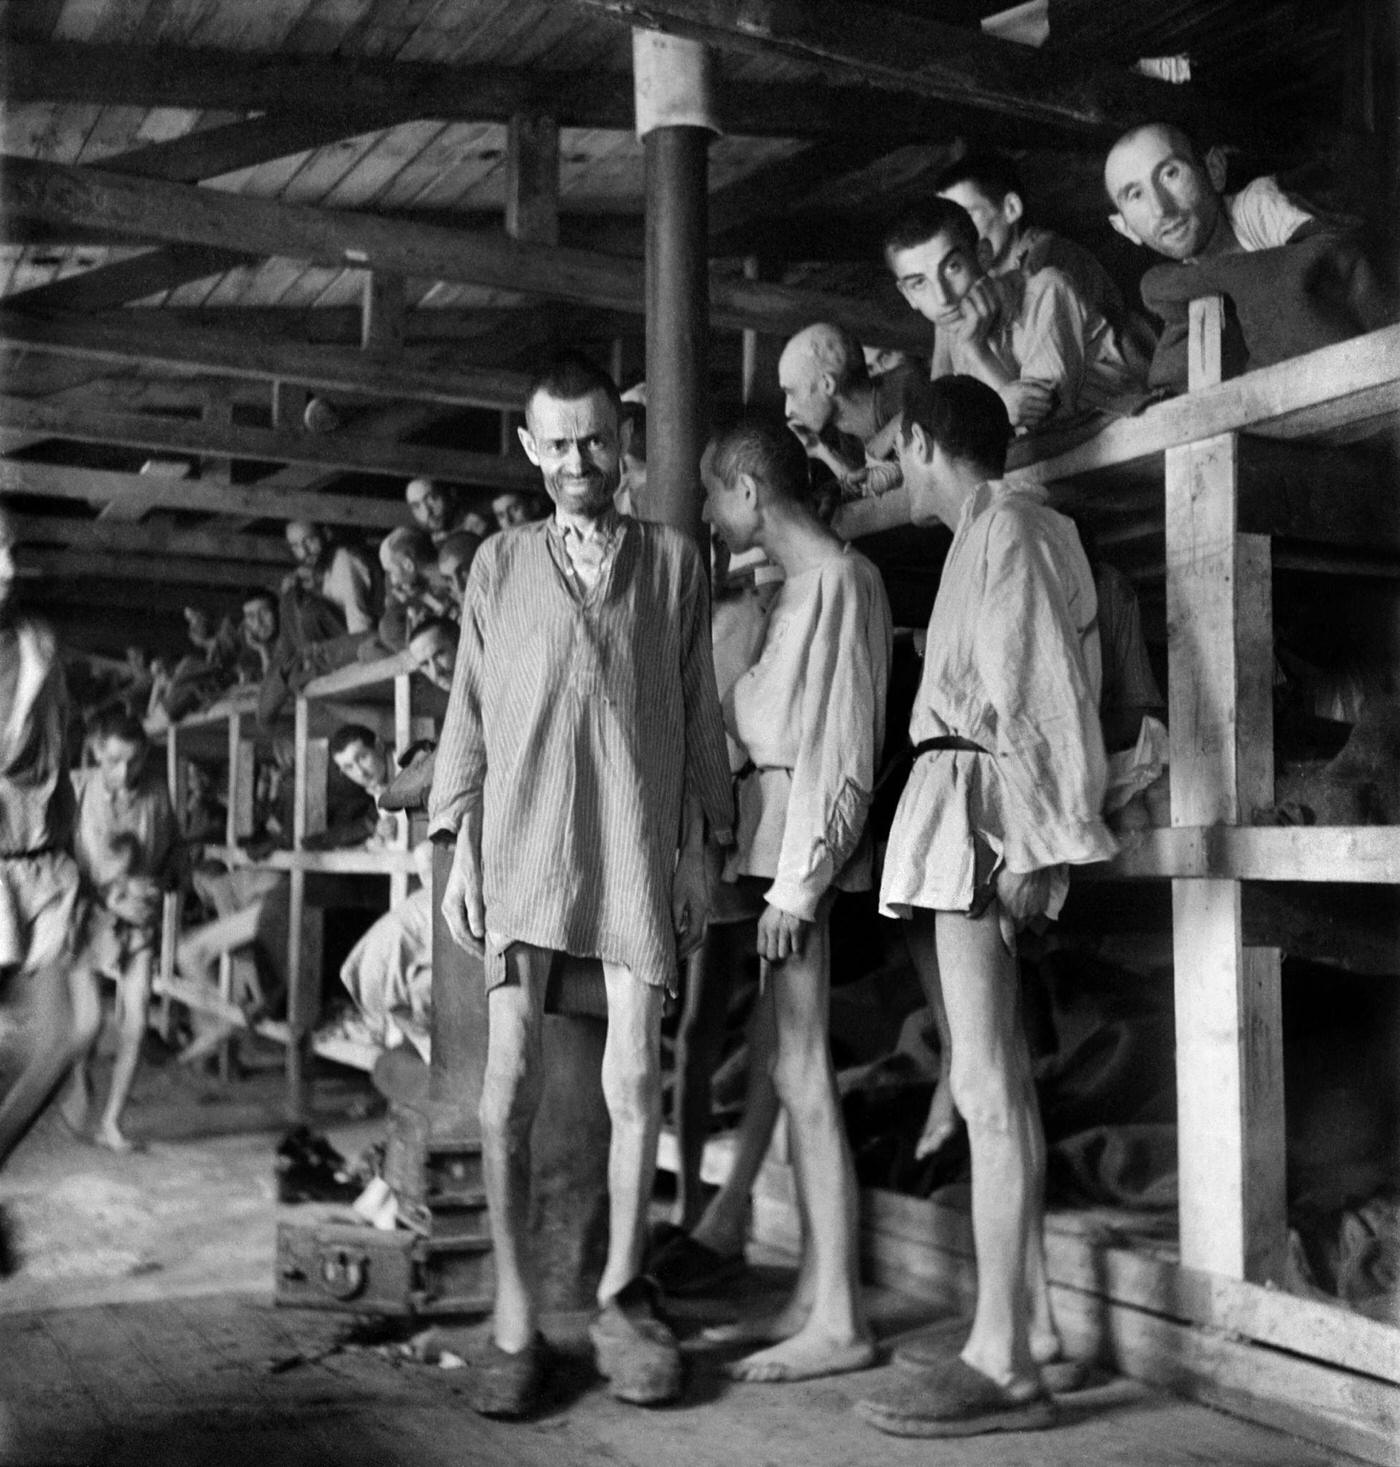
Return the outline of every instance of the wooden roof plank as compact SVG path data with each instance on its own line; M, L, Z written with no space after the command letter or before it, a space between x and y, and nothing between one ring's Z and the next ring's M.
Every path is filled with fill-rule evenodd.
M238 112L277 110L294 96L303 114L352 115L377 105L414 100L418 115L450 121L507 121L515 111L545 110L564 127L596 127L631 132L635 124L629 58L623 54L617 66L554 70L541 66L455 65L367 56L260 55L192 48L15 43L7 49L6 90L12 105L38 101L82 101L162 107L212 108ZM917 136L939 141L972 130L988 144L1049 147L1082 139L1082 132L1045 126L975 105L951 104L908 92L869 85L834 86L817 79L760 82L720 75L715 91L726 135L813 139L859 135L898 146ZM1270 157L1280 142L1272 126L1260 125L1268 132ZM960 40L975 33L953 30Z
M158 320L137 319L156 312L124 312L98 320L79 318L31 318L0 310L0 342L68 356L107 362L138 362L151 367L176 366L211 374L257 380L284 379L326 392L345 390L380 397L402 397L443 404L518 409L528 380L516 372L456 366L431 353L409 351L391 364L350 349L274 341L243 332L206 327L173 327Z
M305 433L205 423L166 415L112 412L64 403L58 406L0 394L0 429L40 432L75 442L114 444L166 453L195 454L331 468L338 470L409 477L425 475L484 488L536 488L539 474L526 460L468 451L398 443L358 435Z
M97 225L121 236L234 247L256 253L285 255L328 266L355 265L539 295L641 315L646 307L643 281L634 261L575 249L529 244L482 231L461 231L350 212L329 212L154 180L136 180L107 172L10 157L0 160L0 207L55 224ZM848 326L864 343L920 347L927 337L907 317L861 299L797 290L711 274L711 318L716 326L781 333L823 318Z
M565 0L573 9L624 23L688 36L724 50L783 57L810 65L825 75L978 111L1017 118L1054 133L1075 135L1087 141L1108 142L1146 117L1172 121L1229 141L1275 147L1280 135L1296 134L1304 118L1262 115L1263 108L1238 108L1206 98L1189 86L1172 85L1087 56L1040 50L912 13L853 0L806 0L800 5L754 7L727 0Z
M282 519L303 518L321 523L388 529L407 523L402 501L273 489L260 485L236 485L169 479L61 465L0 460L0 493L24 494L103 505L128 495L142 495L154 507L204 511L214 515Z

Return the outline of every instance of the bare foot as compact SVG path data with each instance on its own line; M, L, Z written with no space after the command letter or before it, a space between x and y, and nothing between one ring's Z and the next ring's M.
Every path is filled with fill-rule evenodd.
M127 1154L146 1150L145 1142L129 1140L115 1123L105 1122L95 1131L93 1139L96 1144L119 1154Z
M750 1355L728 1367L727 1374L737 1380L758 1383L785 1383L862 1370L874 1362L876 1354L874 1343L866 1337L838 1341L810 1326L791 1338Z
M945 1079L940 1079L933 1094L928 1115L915 1149L915 1160L921 1160L936 1153L953 1137L957 1124L957 1113L952 1096L951 1087Z
M707 1328L700 1335L706 1343L722 1346L772 1346L788 1340L801 1332L806 1325L810 1314L810 1307L793 1302L776 1314L761 1315Z

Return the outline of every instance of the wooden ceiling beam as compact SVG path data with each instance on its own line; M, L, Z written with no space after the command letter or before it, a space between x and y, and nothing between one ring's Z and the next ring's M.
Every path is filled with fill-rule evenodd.
M245 587L259 578L257 570L236 562L174 556L114 556L104 551L27 549L24 558L27 565L44 576L91 580L136 582L147 585L185 585L195 588L214 586ZM291 569L289 562L282 571Z
M585 251L534 244L487 232L471 232L385 219L361 212L322 210L157 180L128 178L101 170L6 156L0 160L0 209L39 219L108 228L129 238L229 247L339 268L348 264L419 277L521 292L639 315L645 310L644 282L635 261ZM819 318L848 326L864 343L915 348L927 338L904 310L887 310L863 300L747 281L711 273L711 318L717 325L776 333L795 330Z
M279 537L249 535L199 529L182 529L158 523L135 525L62 516L35 515L15 515L18 540L26 547L46 546L121 555L170 556L215 560L237 561L250 567L269 566L285 571L291 567L286 543Z
M283 110L194 132L103 159L103 168L123 175L195 183L336 142L350 130L368 130L406 120L404 110L382 107L356 115L355 119L308 116ZM220 273L248 260L243 253L208 244L169 246L11 295L6 302L24 309L98 311L168 290L193 280Z
M301 114L340 117L412 98L417 116L459 121L504 123L519 113L545 113L563 127L631 132L635 123L631 71L556 71L533 67L469 66L315 55L53 42L7 46L4 87L9 103L45 102L276 112L293 97ZM755 83L720 78L717 87L718 114L728 135L817 139L861 136L897 147L915 137L936 141L973 128L988 142L1008 146L1053 142L1045 128L976 104L950 103L909 86L827 85L809 80ZM879 10L880 26L887 26L891 12ZM957 38L977 34L943 27Z
M153 368L179 368L228 377L296 382L322 392L343 391L458 406L519 409L529 380L521 373L455 366L448 354L408 351L392 362L384 362L355 349L267 339L241 330L199 326L171 326L156 318L163 313L126 311L94 319L82 317L31 317L0 309L0 345L113 363L134 362Z
M403 501L344 495L330 495L268 487L268 480L252 485L207 484L196 480L160 480L147 476L63 465L0 460L0 494L24 494L44 498L73 500L100 506L132 493L152 500L155 507L258 519L306 519L330 525L350 525L365 529L390 529L408 522Z
M1235 106L1206 97L1190 87L1169 84L1084 55L1040 50L916 14L856 0L805 0L800 4L753 4L743 0L566 0L573 9L633 26L667 31L725 50L801 63L837 83L858 84L970 111L988 118L1006 117L1041 130L1042 144L1054 137L1104 144L1145 118L1175 122L1210 140L1232 142L1273 153L1286 140L1300 141L1303 131L1334 131L1308 119Z
M281 463L407 478L423 475L473 487L535 489L539 472L523 458L401 443L360 435L290 432L153 414L109 412L70 404L56 405L0 394L0 429L45 433L51 437L78 442L117 445L165 453Z

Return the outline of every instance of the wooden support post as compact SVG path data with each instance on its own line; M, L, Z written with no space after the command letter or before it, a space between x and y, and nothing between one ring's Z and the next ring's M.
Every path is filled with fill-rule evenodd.
M707 542L701 520L702 494L698 469L708 425L707 404L709 311L708 292L708 149L713 126L707 114L708 69L705 48L650 32L634 32L634 76L638 107L638 131L643 134L645 162L646 365L648 405L648 479L644 516L686 530L702 548Z
M397 767L397 755L401 755L412 742L412 716L411 675L406 673L394 678L394 713L393 754L389 762L389 772L391 779ZM396 905L408 896L409 874L405 872L394 872L390 878L390 903ZM397 816L396 846L407 848L409 844L409 815L401 811Z
M559 179L559 131L557 123L550 117L532 114L515 114L508 123L505 213L505 231L513 238L542 244L557 245L559 238L558 205Z
M783 342L781 337L746 329L742 335L741 381L743 402L747 405L765 404L777 406L782 396L778 386L778 360ZM744 261L745 278L756 281L765 277L763 264L757 256L747 256Z
M385 356L394 356L402 353L405 337L406 304L405 283L403 275L375 270L365 273L362 299L361 350Z
M318 1015L321 956L321 913L306 904L306 872L295 869L289 872L289 921L287 975L287 1107L290 1120L305 1120L310 1108L308 1065L310 1035ZM293 809L293 847L300 850L307 834L325 829L326 783L328 764L327 740L311 740L308 699L298 696L295 705L295 779Z
M233 400L231 392L214 390L204 405L201 416L204 427L211 430L227 429L233 425ZM227 456L207 455L200 458L200 478L206 482L230 483L232 476L232 460Z
M303 430L305 413L309 395L306 387L302 384L277 379L272 382L272 428L282 432L297 432Z
M1280 981L1278 951L1244 948L1240 883L1226 880L1175 880L1173 886L1179 1149L1181 1259L1186 1266L1259 1283L1281 1277L1286 1246ZM1166 454L1167 601L1173 826L1240 825L1273 796L1270 548L1267 538L1239 534L1237 518L1238 438L1229 433ZM1192 303L1192 387L1219 377L1220 300Z

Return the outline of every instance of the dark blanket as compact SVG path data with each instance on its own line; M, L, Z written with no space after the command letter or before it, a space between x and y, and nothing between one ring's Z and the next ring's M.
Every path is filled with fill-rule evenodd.
M1165 323L1148 376L1151 387L1186 390L1190 300L1222 294L1226 301L1226 326L1221 356L1225 378L1302 355L1392 323L1396 307L1372 265L1357 233L1318 228L1275 249L1230 254L1190 263L1162 263L1149 270L1142 279L1143 304Z

